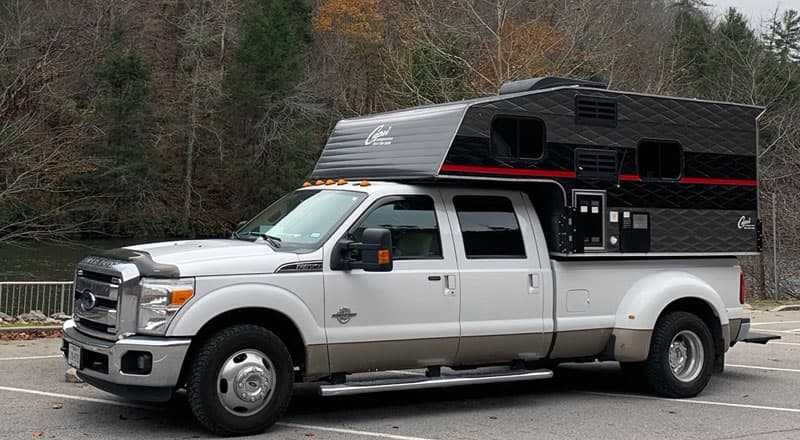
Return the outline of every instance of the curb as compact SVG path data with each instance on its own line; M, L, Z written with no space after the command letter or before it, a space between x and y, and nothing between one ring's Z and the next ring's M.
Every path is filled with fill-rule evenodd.
M26 326L22 327L0 327L0 333L16 333L23 332L44 331L61 330L63 326Z
M800 311L800 304L792 304L790 305L783 305L770 310L772 312L793 311Z

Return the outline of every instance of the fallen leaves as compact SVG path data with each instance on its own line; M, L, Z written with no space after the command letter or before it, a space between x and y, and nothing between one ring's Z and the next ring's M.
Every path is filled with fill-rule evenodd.
M0 332L0 341L28 340L46 338L60 338L62 335L62 329L51 329L49 330L26 330L4 331Z

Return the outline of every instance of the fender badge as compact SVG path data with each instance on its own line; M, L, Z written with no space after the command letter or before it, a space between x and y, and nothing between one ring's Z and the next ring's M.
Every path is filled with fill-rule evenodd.
M353 313L348 307L343 307L338 310L340 311L330 316L335 319L341 324L346 324L350 322L351 318L357 316L357 313Z

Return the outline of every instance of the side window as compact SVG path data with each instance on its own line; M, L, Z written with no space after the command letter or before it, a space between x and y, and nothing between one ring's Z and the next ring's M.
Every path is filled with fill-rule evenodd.
M460 226L467 258L526 258L523 239L512 203L508 198L493 196L456 196L453 200Z
M495 156L508 158L529 159L539 159L543 156L545 137L545 130L544 123L537 119L502 116L498 116L492 121L491 134L491 144L492 152Z
M672 141L663 141L643 140L639 142L637 149L637 162L638 174L642 180L659 181L674 181L679 179L682 173L682 148L680 143Z
M364 230L368 228L384 228L390 230L392 235L393 255L395 260L410 259L442 258L442 254L440 238L433 200L427 196L405 196L401 199L385 203L375 208L365 217L351 234L354 240L360 241Z

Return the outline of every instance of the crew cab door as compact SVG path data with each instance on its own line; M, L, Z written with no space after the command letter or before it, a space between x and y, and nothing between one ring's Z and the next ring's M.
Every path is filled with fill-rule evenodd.
M331 372L353 372L374 369L407 368L452 364L457 350L459 333L459 314L456 258L447 216L438 190L419 188L420 193L386 196L375 200L363 214L350 224L344 237L358 242L365 228L386 228L392 232L393 269L389 272L366 272L361 269L331 270L330 260L333 249L326 249L324 278L325 290L325 320Z
M543 334L543 299L547 291L534 232L527 209L527 200L520 192L470 190L443 190L459 264L461 301L460 310L461 338L456 362L472 364L520 359L531 360L544 357L548 348L550 339Z

